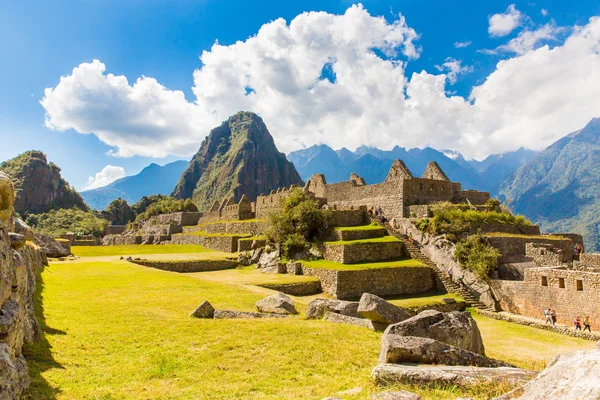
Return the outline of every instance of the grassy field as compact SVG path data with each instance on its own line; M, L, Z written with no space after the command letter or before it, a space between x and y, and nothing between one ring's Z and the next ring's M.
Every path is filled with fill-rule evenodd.
M369 376L376 363L382 335L362 328L304 319L300 316L284 320L202 320L190 318L189 313L204 300L208 300L218 309L255 310L254 303L265 294L250 290L238 278L245 275L251 284L261 274L252 268L191 274L179 274L147 268L116 259L101 262L85 258L79 261L52 263L41 275L38 313L44 331L41 342L26 346L25 354L29 361L32 382L29 399L319 399L356 388L363 389L358 394L341 396L345 399L364 399L381 390L373 385ZM596 343L475 315L481 330L488 355L529 367L533 365L540 368L558 351L594 347ZM477 388L469 393L453 388L442 389L405 387L420 394L425 399L453 399L460 397L486 398L500 393L504 387ZM149 250L168 246L137 246ZM230 273L229 280L217 273ZM120 249L111 246L110 251L119 253ZM305 304L299 304L300 312L305 309Z
M303 261L302 264L310 268L341 270L360 270L386 268L407 267L421 267L426 266L421 261L414 259L402 259L404 260L390 261L385 261L364 263L346 264L325 260L307 261Z
M388 301L400 307L409 308L415 308L429 305L438 304L443 304L443 298L452 298L458 301L465 301L459 294L453 293L440 294L436 293L424 293L422 294L416 294L411 296L407 296L387 298Z
M120 245L118 246L74 246L70 249L75 256L84 257L113 256L147 254L178 254L199 253L213 251L198 245Z

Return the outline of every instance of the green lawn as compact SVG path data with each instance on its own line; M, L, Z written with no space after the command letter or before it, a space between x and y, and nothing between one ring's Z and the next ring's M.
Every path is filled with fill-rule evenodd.
M217 237L251 237L251 234L238 234L216 233L208 233L205 231L192 231L194 232L179 233L174 235L194 235L198 236Z
M385 237L367 239L363 239L347 241L335 241L325 242L325 244L330 245L351 245L367 243L383 243L396 242L400 242L400 240L393 236L383 236Z
M233 278L228 282L219 273L246 275L250 283L261 274L251 268L183 275L144 267L118 260L100 262L84 258L80 261L51 263L43 272L38 283L39 308L37 312L44 332L41 341L25 348L32 379L29 399L319 399L355 388L363 388L359 394L340 396L346 399L364 399L381 390L372 384L369 373L377 363L381 334L363 328L329 323L321 320L304 320L302 316L281 320L201 320L190 318L189 313L204 300L208 300L218 309L255 310L254 303L266 294L249 290ZM474 315L480 327L488 355L529 367L532 362L540 366L556 352L584 348L593 348L596 343ZM442 390L419 387L403 387L419 394L425 399L485 398L500 394L501 388L494 386L466 392L452 388ZM139 246L148 251L165 246ZM299 304L300 312L304 311L306 304ZM266 279L277 274L262 274Z
M372 224L368 225L359 226L341 227L336 227L335 230L342 231L349 231L370 230L379 230L386 229L382 226L377 224Z
M482 234L483 236L496 237L513 237L531 239L538 239L559 240L566 240L565 236L555 235L536 235L516 234L500 232L491 232L489 233Z
M416 308L436 304L443 304L443 298L453 298L458 301L465 301L459 294L453 293L440 294L438 293L424 293L422 294L416 294L411 296L407 296L387 298L386 299L390 302L400 307L409 308Z
M74 246L70 249L75 256L85 257L108 256L132 255L145 254L175 254L208 252L213 251L198 245L174 245L167 244L163 245L129 245L107 246Z
M306 266L306 267L322 269L345 270L360 270L373 269L386 268L409 267L424 267L425 265L421 261L414 259L407 259L392 261L384 261L364 263L349 264L345 264L321 259L323 260L309 261L302 261L302 264Z

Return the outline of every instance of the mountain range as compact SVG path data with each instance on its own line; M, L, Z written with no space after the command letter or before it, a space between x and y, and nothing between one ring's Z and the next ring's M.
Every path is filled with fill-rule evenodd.
M155 194L170 194L173 190L182 173L189 165L188 161L180 160L161 166L153 163L144 168L140 173L122 178L115 181L106 186L90 190L79 192L85 201L92 209L103 210L114 200L118 198L125 200L130 204L137 202L144 196Z

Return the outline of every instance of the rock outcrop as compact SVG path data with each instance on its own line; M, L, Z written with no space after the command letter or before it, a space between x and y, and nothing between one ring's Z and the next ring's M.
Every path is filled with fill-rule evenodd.
M19 246L11 245L9 230L13 229L14 224L12 219L14 194L9 193L14 189L12 185L4 174L0 178L0 199L9 201L0 204L0 235L0 399L17 399L22 395L29 385L29 377L26 362L22 354L23 345L39 339L39 326L34 313L34 295L36 287L36 275L45 261L44 255L33 245L20 242ZM19 235L23 240L25 236Z
M239 112L211 131L190 163L188 167L183 173L173 192L173 196L179 199L191 198L201 210L208 209L213 203L234 195L236 203L245 193L252 202L259 195L281 187L288 187L293 184L303 185L301 178L291 162L287 160L284 154L278 151L271 135L260 117L250 112Z
M386 330L385 334L393 334L403 336L413 336L429 338L448 344L461 349L484 355L484 347L480 332L476 323L469 313L456 311L454 312L444 313L434 310L426 310L415 316L396 324L390 325Z
M350 301L326 299L324 298L316 298L309 303L306 313L306 319L315 319L322 318L328 312L336 313L356 318L363 318L358 312L359 303Z
M297 314L293 300L288 296L283 293L279 292L275 294L258 301L256 304L256 306L259 312L267 313L282 314Z
M537 377L523 386L495 399L496 400L506 400L513 399L526 400L549 399L574 400L593 400L600 399L600 350L583 350L557 355Z
M362 315L363 317L375 322L382 324L392 324L400 322L411 317L411 314L405 310L392 304L381 298L372 294L365 293L361 296L358 308L358 313Z
M37 214L46 212L51 209L70 208L79 208L87 212L88 208L82 198L61 176L59 167L53 163L48 163L46 155L40 151L28 151L16 157L0 164L0 170L8 176L15 186L15 194L14 209L22 215L29 213Z
M375 331L384 331L387 325L378 323L364 318L358 318L332 312L325 312L324 320L335 323L339 323L356 326L363 327Z
M34 242L47 257L55 258L68 256L71 253L70 248L70 242L66 240L64 241L59 241L55 239L48 235L43 234L35 231L34 236Z

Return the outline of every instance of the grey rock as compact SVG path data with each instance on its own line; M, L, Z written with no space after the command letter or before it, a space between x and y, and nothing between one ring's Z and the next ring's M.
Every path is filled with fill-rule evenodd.
M32 241L34 240L34 233L33 229L26 224L22 219L18 218L14 218L14 232L23 235L25 238L25 240Z
M26 240L24 235L12 232L10 232L9 235L10 245L14 250L18 250L23 247L26 243Z
M67 242L58 242L53 238L47 235L36 232L34 234L34 242L47 257L55 258L68 256L70 253L70 247Z
M306 319L315 319L322 318L328 311L353 317L358 318L363 318L358 312L359 303L355 302L339 300L334 300L322 298L316 298L309 303L306 314Z
M419 395L408 391L402 390L400 391L392 391L375 394L370 397L374 400L423 400Z
M508 367L489 368L483 367L461 366L426 365L412 365L380 364L373 369L371 376L378 385L395 385L402 384L469 387L484 383L499 382L507 382L514 385L524 384L534 377L536 373L518 368Z
M270 252L263 252L257 264L257 268L261 268L263 272L270 273L278 273L279 269L280 259L278 251L272 251Z
M215 310L211 304L207 301L205 301L199 305L192 313L191 315L192 317L201 318L213 318L214 316Z
M267 318L284 318L288 317L287 315L277 314L271 314L252 312L233 311L227 310L216 310L214 313L214 319L244 319Z
M595 400L600 399L600 350L583 350L557 355L537 377L523 386L495 399L499 400L518 399L523 400L546 399L577 400Z
M386 334L392 334L404 336L413 336L429 338L466 350L483 355L485 354L482 338L476 322L469 313L460 312L456 311L447 313L443 313L435 310L426 310L417 315L396 324L391 325L386 329Z
M406 363L431 364L456 365L486 367L512 367L512 365L499 361L488 358L482 355L458 348L438 341L433 339L410 336L403 336L391 334L384 334L382 340L382 345L378 364L397 363L395 364Z
M260 248L261 246L261 241L253 240L251 244L251 250L256 250Z
M258 263L264 251L264 248L259 248L254 250L253 249L250 260L251 264L255 264Z
M275 294L258 301L256 304L256 306L259 312L281 314L297 314L293 300L289 297L283 293L279 292Z
M359 303L358 312L364 317L378 323L387 324L392 324L400 322L411 317L411 314L405 310L392 304L381 298L372 294L364 293L361 297Z
M456 299L452 298L443 298L442 301L446 304L454 304L456 303Z
M241 265L244 266L248 266L252 264L251 259L251 258L248 252L241 252L238 256L237 262Z
M375 331L383 331L387 325L382 324L363 318L357 318L353 317L332 312L325 312L324 320L329 322L346 324L350 325L363 327Z

